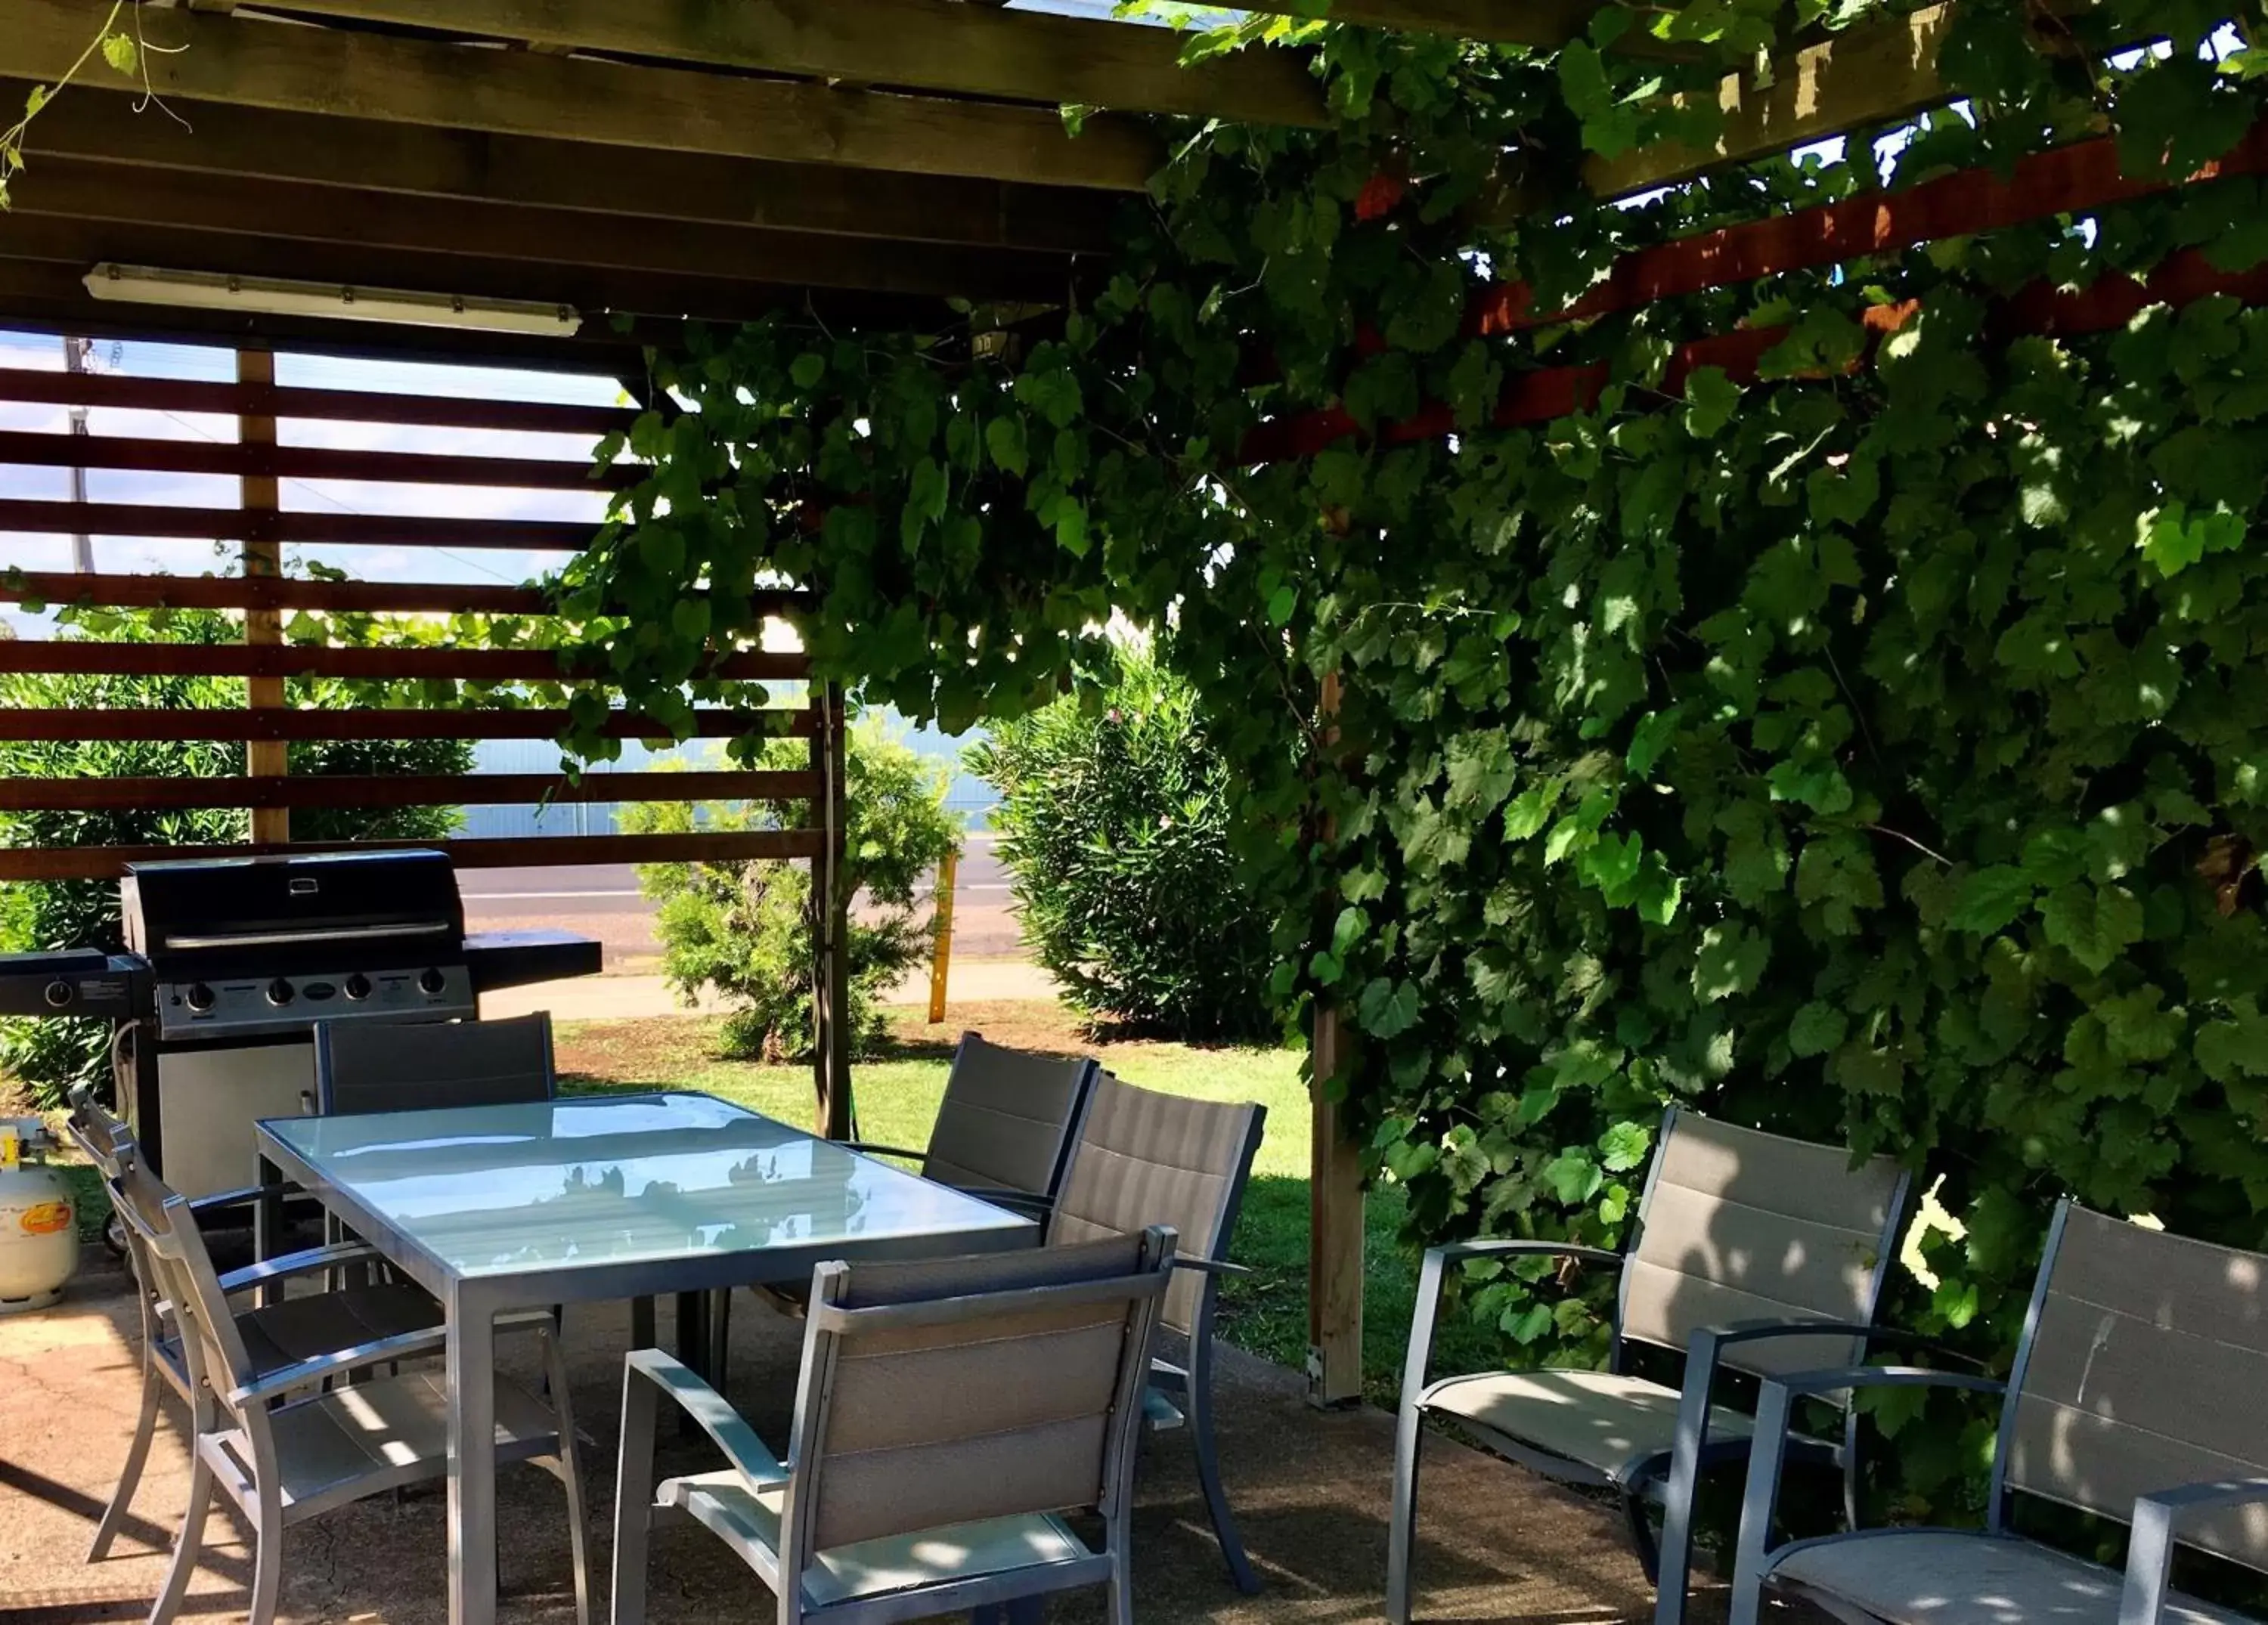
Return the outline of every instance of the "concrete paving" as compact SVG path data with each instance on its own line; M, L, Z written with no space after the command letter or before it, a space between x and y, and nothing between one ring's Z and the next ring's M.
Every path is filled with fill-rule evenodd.
M1138 1619L1282 1625L1376 1619L1381 1607L1391 1419L1372 1409L1325 1415L1307 1408L1297 1374L1225 1349L1222 1462L1265 1592L1242 1598L1220 1570L1186 1443L1172 1434L1151 1442L1142 1465L1133 1546ZM121 1272L92 1268L56 1309L0 1322L0 1616L17 1625L63 1625L143 1617L162 1579L165 1549L181 1510L188 1472L174 1415L167 1415L125 1536L107 1562L89 1567L82 1553L126 1450L136 1400L132 1298ZM1650 1618L1651 1593L1609 1511L1443 1440L1429 1445L1419 1561L1423 1618L1514 1625L1579 1625ZM291 1532L283 1574L285 1620L435 1625L445 1619L443 1496L431 1489L344 1508ZM534 1467L499 1474L501 1617L513 1625L567 1625L574 1614L563 1496L556 1481ZM602 1621L626 1311L617 1305L569 1308L572 1394L593 1511ZM710 1536L687 1526L657 1533L652 1613L655 1624L768 1617L770 1595ZM798 1330L742 1294L733 1312L733 1396L767 1437L778 1443L795 1379ZM244 1531L217 1514L185 1617L201 1621L241 1617L250 1562ZM1105 1617L1099 1594L1057 1599L1049 1619L1082 1625ZM696 1445L670 1443L662 1466L675 1472L712 1465ZM532 1379L526 1353L507 1350L507 1368Z

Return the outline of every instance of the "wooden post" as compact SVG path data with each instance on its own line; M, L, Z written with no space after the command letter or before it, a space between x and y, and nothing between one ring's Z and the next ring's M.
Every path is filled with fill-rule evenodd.
M930 1025L941 1024L946 1018L959 851L950 849L939 864L933 895L933 941L932 970L928 1018Z
M830 685L814 688L814 724L812 760L821 780L821 791L813 809L823 833L822 855L814 860L813 886L814 1070L819 1132L826 1138L848 1139L853 1135L848 957L849 896L842 877L847 856L845 724L842 690Z
M281 508L278 481L270 474L246 474L240 478L240 504L246 511L272 515ZM278 776L288 773L288 746L283 741L248 741L246 768L249 776ZM273 577L281 574L281 546L270 535L245 540L242 550L244 573L248 577ZM250 832L254 842L283 842L291 840L289 808L253 808ZM277 644L283 642L283 618L280 611L253 609L245 612L245 635L247 644ZM242 385L272 386L275 381L273 355L263 351L239 350L237 357L237 379ZM284 702L284 683L281 678L248 678L247 703L254 708L280 708ZM276 422L272 416L239 416L239 439L247 445L273 447L276 443Z
M1317 1007L1311 1035L1311 1109L1310 1233L1308 1282L1308 1401L1320 1408L1353 1405L1362 1399L1365 1216L1361 1154L1345 1132L1343 1107L1327 1098L1326 1087L1346 1057L1341 1013L1334 1007ZM1335 673L1324 677L1318 710L1326 720L1336 716L1339 702L1339 680ZM1326 723L1325 745L1336 742L1336 730Z

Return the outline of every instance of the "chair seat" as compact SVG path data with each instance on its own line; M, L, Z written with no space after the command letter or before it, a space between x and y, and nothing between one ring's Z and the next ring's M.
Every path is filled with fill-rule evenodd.
M1420 1399L1421 1408L1461 1419L1550 1457L1578 1464L1620 1485L1649 1475L1648 1467L1672 1453L1680 1396L1678 1390L1634 1376L1585 1370L1492 1372L1448 1379L1436 1384ZM1747 1440L1753 1432L1753 1420L1741 1412L1712 1407L1708 1436L1711 1445Z
M409 1283L388 1283L284 1298L270 1305L240 1311L234 1318L255 1377L261 1377L310 1358L403 1334L443 1328L444 1316L440 1305L421 1288ZM157 1352L180 1387L188 1381L186 1362L169 1315Z
M1883 1530L1793 1548L1771 1571L1773 1580L1789 1582L1815 1595L1838 1599L1895 1625L2117 1625L2124 1577L2118 1572L2025 1540L1974 1533L1922 1530ZM2162 1617L2164 1625L2247 1625L2247 1616L2176 1593L2169 1598Z
M997 1573L1093 1559L1094 1554L1062 1521L1051 1515L998 1518L946 1526L920 1533L857 1542L816 1554L804 1580L808 1606L817 1607ZM786 1481L752 1485L740 1472L726 1470L663 1481L656 1491L655 1503L685 1511L747 1555L759 1558L762 1571L777 1575Z
M446 1473L449 1407L442 1372L423 1371L342 1387L280 1408L271 1414L282 1504L293 1520L389 1488L440 1477ZM541 1401L500 1377L495 1382L496 1456L501 1463L557 1453L556 1420ZM250 1484L249 1451L239 1431L217 1436L247 1486Z

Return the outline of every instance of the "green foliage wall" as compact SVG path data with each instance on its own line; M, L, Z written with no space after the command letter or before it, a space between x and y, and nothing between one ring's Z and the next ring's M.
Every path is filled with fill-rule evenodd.
M641 864L642 889L659 905L655 927L664 948L663 974L688 1003L712 989L730 1005L721 1036L728 1056L778 1060L808 1055L814 1036L810 865L774 859ZM880 1001L929 952L929 922L920 895L946 855L959 850L962 831L945 805L952 775L892 737L878 719L867 718L850 729L845 768L846 857L841 884L856 903L846 943L853 1053L869 1053L884 1036ZM806 804L643 803L625 809L622 827L629 833L694 833L806 827L814 821ZM808 765L807 746L801 741L772 740L764 746L760 765L788 769Z
M1000 724L967 756L967 768L995 786L1003 798L993 816L1001 857L1013 875L1023 935L1037 957L1088 1018L1189 1040L1268 1037L1278 1027L1267 983L1273 967L1269 907L1248 883L1235 836L1240 798L1228 765L1211 744L1194 688L1145 647L1121 648L1108 684Z
M2194 247L2225 272L2268 255L2259 182L2242 177L1494 338L1464 320L1485 285L1517 276L1548 312L1632 247L1873 188L1875 131L1856 131L1840 158L1750 164L1619 210L1583 192L1582 160L1677 135L1706 139L1709 97L1667 107L1655 94L1793 37L1879 22L1888 8L1697 4L1603 11L1591 38L1552 54L1271 20L1245 29L1311 40L1337 118L1327 132L1185 128L1101 296L1000 363L946 333L694 332L655 371L692 409L614 446L653 466L574 573L570 602L635 618L604 644L634 697L666 689L715 627L670 623L682 583L781 573L821 592L809 641L824 670L948 726L1021 710L1098 680L1110 614L1168 631L1240 788L1247 876L1274 901L1279 1008L1337 1002L1360 1034L1337 1078L1383 1169L1408 1185L1413 1239L1487 1231L1619 1239L1662 1100L1899 1155L1944 1179L1966 1240L1933 1244L1933 1293L1904 1273L1896 1313L2006 1354L2044 1213L2059 1193L2231 1242L2268 1239L2262 783L2268 317L2214 298L2095 337L2026 337L2006 315L2019 289L2082 287ZM1920 119L1890 162L1894 187L2110 131L2129 174L2176 180L2255 124L2265 56L2204 9L2111 2L2042 29L2014 0L1963 0L1939 60L1968 112ZM1475 1269L1464 1303L1533 1357L1595 1352L1598 1304ZM1507 380L1574 362L1603 365L1613 382L1594 408L1533 429L1491 423ZM1675 345L1743 327L1791 328L1751 387L1708 370L1666 387ZM1239 452L1257 423L1333 405L1366 432L1307 460L1256 466ZM1973 1455L1977 1435L1940 1430L1900 1456L1927 1497ZM1600 49L1632 27L1694 48L1697 68ZM1449 408L1454 433L1404 444L1389 430L1431 401ZM1922 312L1876 343L1856 319L1912 299ZM1507 180L1545 204L1498 224ZM1344 676L1344 706L1324 714L1324 674Z
M81 740L0 742L0 777L234 776L244 772L244 746L238 742ZM242 811L123 808L88 812L0 812L0 847L226 843L249 838L249 814ZM0 952L122 944L117 888L114 882L83 881L0 886ZM247 702L241 680L199 678L140 678L0 673L0 708L240 709ZM102 1072L108 1030L105 1024L71 1020L0 1020L0 1073L29 1083L47 1099ZM469 771L474 752L468 741L296 742L288 747L292 774L439 775ZM58 613L61 635L118 642L240 643L241 623L214 612L101 612L66 609ZM311 811L294 813L294 833L305 839L439 839L456 827L458 809L439 807ZM341 683L291 684L292 701L328 707L354 703L357 695ZM394 635L389 624L358 616L341 641L378 643Z

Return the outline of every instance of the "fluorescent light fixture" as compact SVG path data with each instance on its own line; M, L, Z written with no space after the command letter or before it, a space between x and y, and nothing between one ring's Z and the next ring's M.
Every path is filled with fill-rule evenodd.
M89 294L99 299L152 305L293 315L508 333L571 335L580 327L581 316L571 305L168 269L102 262L84 278Z

